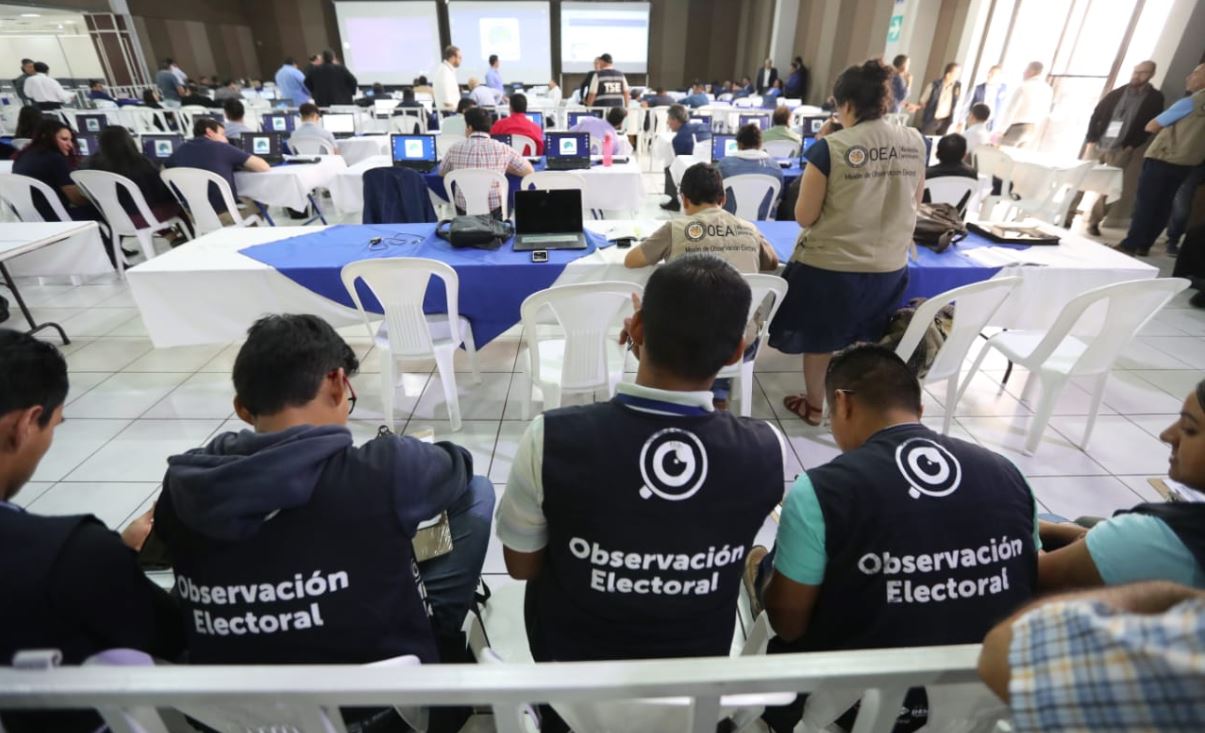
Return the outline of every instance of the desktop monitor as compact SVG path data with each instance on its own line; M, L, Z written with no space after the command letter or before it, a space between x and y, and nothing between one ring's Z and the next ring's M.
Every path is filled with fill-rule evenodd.
M142 149L145 156L155 161L166 161L183 142L183 136L178 134L143 134L141 138Z
M737 143L734 135L722 134L724 135L714 135L712 138L712 161L718 161L737 152Z
M293 114L283 113L273 113L263 115L261 119L261 127L264 132L292 133L295 128L295 120Z

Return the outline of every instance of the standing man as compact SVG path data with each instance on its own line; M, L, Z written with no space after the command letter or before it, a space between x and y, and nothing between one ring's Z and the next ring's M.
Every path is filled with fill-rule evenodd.
M955 62L950 62L945 67L942 77L933 81L922 97L921 103L923 110L922 134L943 136L948 131L961 95L961 83L957 78L961 66Z
M623 73L613 68L611 54L605 53L598 58L602 66L595 74L591 82L586 102L587 107L597 106L606 107L620 106L627 108L630 103L630 90L627 80Z
M181 87L185 86L189 80L188 76L176 62L172 59L168 57L167 61L169 68L176 80L177 85Z
M155 76L155 84L159 91L161 98L166 102L174 102L178 105L181 98L181 86L177 80L171 69L171 60L169 59L164 61L159 65L159 69Z
M275 73L275 83L279 91L278 102L283 102L289 107L295 107L310 101L312 95L305 83L305 75L298 67L293 57L285 57L281 67Z
M894 57L892 63L895 73L891 78L892 101L894 113L902 113L906 111L908 97L911 91L912 81L912 75L910 71L910 58L904 54L900 54Z
M1053 99L1053 90L1042 78L1044 66L1041 62L1035 61L1029 64L1024 73L1024 80L1011 99L1001 124L1004 131L1000 143L1007 146L1024 147L1037 141L1039 125L1045 121L1049 115Z
M1168 223L1177 191L1194 167L1205 161L1205 63L1197 66L1187 77L1186 85L1189 96L1180 99L1146 125L1146 132L1156 133L1146 152L1138 184L1135 207L1127 235L1117 248L1131 255L1145 256L1156 238Z
M584 78L578 92L578 100L584 104L594 78L598 71L602 66L601 58L597 57L593 60L593 68Z
M27 104L29 101L24 91L24 85L27 80L35 74L34 67L34 60L24 57L21 61L21 74L12 80L15 91L23 104Z
M61 108L63 103L70 102L75 96L65 91L59 82L49 76L49 66L43 62L35 62L34 66L35 74L25 81L24 92L29 101L36 105L40 110L52 110Z
M997 64L988 69L987 80L975 86L970 101L970 106L977 104L985 104L989 106L991 113L988 117L987 130L995 130L996 121L1003 112L1007 96L1007 84L999 79L1003 68Z
M495 54L491 54L488 59L489 67L485 75L485 84L501 94L505 93L503 82L499 71L500 65L499 57Z
M772 59L766 58L763 63L763 67L758 71L756 81L756 90L759 95L764 95L773 85L778 78L778 71L773 65Z
M335 57L332 51L328 49L322 52L322 64L314 67L305 77L305 86L310 90L317 105L323 109L335 105L351 105L357 89L357 81L353 74L344 66L335 62Z
M435 100L437 110L448 111L454 111L461 97L459 85L456 78L456 69L461 65L462 55L458 47L450 45L444 49L442 62L436 71L434 80Z
M1105 95L1094 109L1087 131L1083 158L1123 169L1124 173L1121 200L1125 209L1133 199L1139 166L1130 164L1137 157L1134 153L1146 144L1151 135L1144 127L1164 108L1164 96L1149 83L1156 70L1156 62L1147 60L1135 65L1129 83ZM1105 202L1104 196L1098 196L1089 215L1088 232L1095 236L1100 236L1099 224L1104 219L1110 205ZM1077 208L1082 192L1077 192L1071 207L1073 213Z

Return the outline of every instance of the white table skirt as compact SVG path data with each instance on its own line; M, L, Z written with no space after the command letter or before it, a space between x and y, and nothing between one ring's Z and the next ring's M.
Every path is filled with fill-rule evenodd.
M32 251L6 260L5 264L14 277L88 276L114 273L114 269L105 252L98 227L93 227ZM39 235L47 226L41 223L27 224L16 222L0 224L0 241L29 239Z
M339 154L344 160L347 166L351 167L360 162L372 157L389 155L390 135L375 135L373 136L359 136L338 140Z
M316 227L278 227L270 228L224 229L183 245L127 272L131 289L153 343L159 348L187 345L230 342L242 338L250 325L263 314L287 312L317 314L338 327L360 322L356 312L300 286L270 266L238 253L241 248L315 232ZM1060 247L1035 247L1022 253L1024 262L1043 266L1006 267L1001 274L1018 274L1022 284L994 316L990 325L1007 328L1038 329L1048 327L1068 300L1089 288L1116 282L1154 277L1158 269L1066 231ZM652 269L628 270L622 263L627 250L611 247L571 262L553 285L619 280L643 283ZM632 234L645 238L665 222L612 220L586 222L586 228L610 237Z
M638 211L645 195L640 165L633 161L608 167L595 166L587 170L573 171L583 175L586 184L583 193L584 208L608 211ZM370 168L391 166L392 162L388 156L376 156L359 162L338 173L328 187L337 210L344 214L363 211L363 174ZM447 203L445 199L432 195L436 203Z
M315 164L281 165L264 172L239 172L235 174L235 182L239 195L249 197L264 205L286 207L303 211L308 205L307 197L315 188L328 187L338 172L346 168L346 164L341 156L320 156L320 162Z

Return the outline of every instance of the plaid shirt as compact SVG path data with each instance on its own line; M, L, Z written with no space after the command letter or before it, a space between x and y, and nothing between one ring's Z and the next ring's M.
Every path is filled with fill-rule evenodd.
M1165 613L1156 615L1125 614L1102 603L1065 602L1049 604L1024 615L1014 625L1009 659L1012 672L1010 691L1014 730L1052 732L1205 731L1205 600L1183 601Z
M502 174L521 175L526 172L527 162L517 151L505 144L490 138L489 133L475 132L465 140L455 144L447 152L440 166L440 176L455 170L470 168L493 170ZM489 197L490 210L496 210L501 207L501 193L496 185L491 190ZM455 205L459 211L465 210L465 200L458 189L455 194Z

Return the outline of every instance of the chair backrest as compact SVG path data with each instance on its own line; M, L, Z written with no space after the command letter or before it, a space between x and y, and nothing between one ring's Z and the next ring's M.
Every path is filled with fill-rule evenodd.
M290 138L288 142L289 147L297 154L302 155L332 155L335 153L334 146L328 141L322 138L311 136L303 136L299 138Z
M521 134L513 133L512 132L510 146L522 156L532 156L536 155L537 147L535 141L529 137Z
M430 277L436 277L443 281L446 294L446 312L453 333L457 333L459 314L458 301L459 277L452 267L440 261L423 258L380 258L352 262L342 267L341 278L344 286L363 319L370 336L376 338L356 285L357 280L361 280L383 308L391 354L399 357L429 355L434 350L429 325L423 310L423 304Z
M929 192L929 199L931 203L945 203L954 206L961 214L965 215L968 205L979 188L980 180L962 176L943 176L943 177L925 180L925 190Z
M520 186L521 190L539 190L543 191L560 190L584 190L585 186L584 178L579 174L572 171L546 171L534 172L523 177Z
M799 152L799 144L789 140L772 140L763 142L763 148L769 154L771 158L782 159L795 158Z
M126 177L111 172L95 170L77 170L70 174L72 179L99 210L115 235L132 235L141 230L155 230L161 228L161 224L151 211L141 191L133 181ZM144 226L138 227L133 221L120 201L118 192L123 190L129 196L144 221Z
M748 273L743 276L750 288L752 297L747 322L752 321L769 296L773 298L760 329L761 344L765 343L770 323L774 318L785 297L788 287L788 282L783 278L777 275L756 273Z
M449 196L449 201L454 201L455 192L459 191L465 202L466 214L477 215L490 213L489 195L491 190L496 190L500 198L503 219L508 215L508 182L504 175L492 170L469 168L453 170L444 176L445 187Z
M118 108L119 105L116 102L108 100L94 100L94 103L97 109L113 109Z
M653 124L650 130L650 134L658 134L668 129L668 115L669 107L656 107L651 110L653 117Z
M975 149L972 155L976 170L981 174L998 177L1005 181L1010 178L1013 165L1013 160L1006 154L996 147L988 145L981 145Z
M419 111L412 113L407 112L395 115L390 118L389 128L391 132L401 134L423 134L426 130L426 126L425 115Z
M1174 296L1189 286L1189 280L1181 278L1157 278L1121 282L1088 290L1068 302L1029 357L1031 363L1045 362L1054 351L1073 331L1077 331L1076 336L1086 343L1086 347L1068 368L1068 373L1085 376L1099 374L1109 370L1122 349L1126 347L1142 327ZM1090 310L1098 312L1090 330L1095 334L1078 333L1076 326Z
M466 133L466 126L463 115L457 115L440 119L440 125L439 132L441 136L456 136L460 138L464 137Z
M520 308L521 319L527 338L534 380L539 380L540 346L538 323L539 312L546 307L551 311L564 332L565 343L561 368L561 388L568 391L600 387L608 384L607 348L610 341L609 331L623 309L631 302L632 296L643 294L643 286L630 282L597 282L551 287L526 297Z
M762 205L768 201L766 217L770 217L774 209L774 203L778 198L781 188L781 182L773 176L760 174L743 174L723 179L724 188L730 192L735 204L735 215L748 221L758 221Z
M926 375L926 381L936 381L958 375L966 356L975 340L991 318L1020 282L1019 276L995 278L956 288L929 298L917 308L896 350L897 355L906 362L910 359L939 311L950 303L955 303L954 318L950 332L943 343Z
M229 213L236 225L242 225L242 219L228 182L222 177L210 171L198 168L178 167L163 170L160 175L168 188L182 205L191 215L197 235L205 234L222 229L224 225L209 198L210 184L216 185Z
M50 221L70 221L71 217L66 211L57 193L48 185L34 178L17 174L5 173L0 175L0 198L11 207L18 218L23 222L40 222L46 220L37 209L34 202L33 191L37 191L48 204L57 218Z
M709 138L701 140L695 140L692 149L692 156L703 162L712 162L712 140Z

